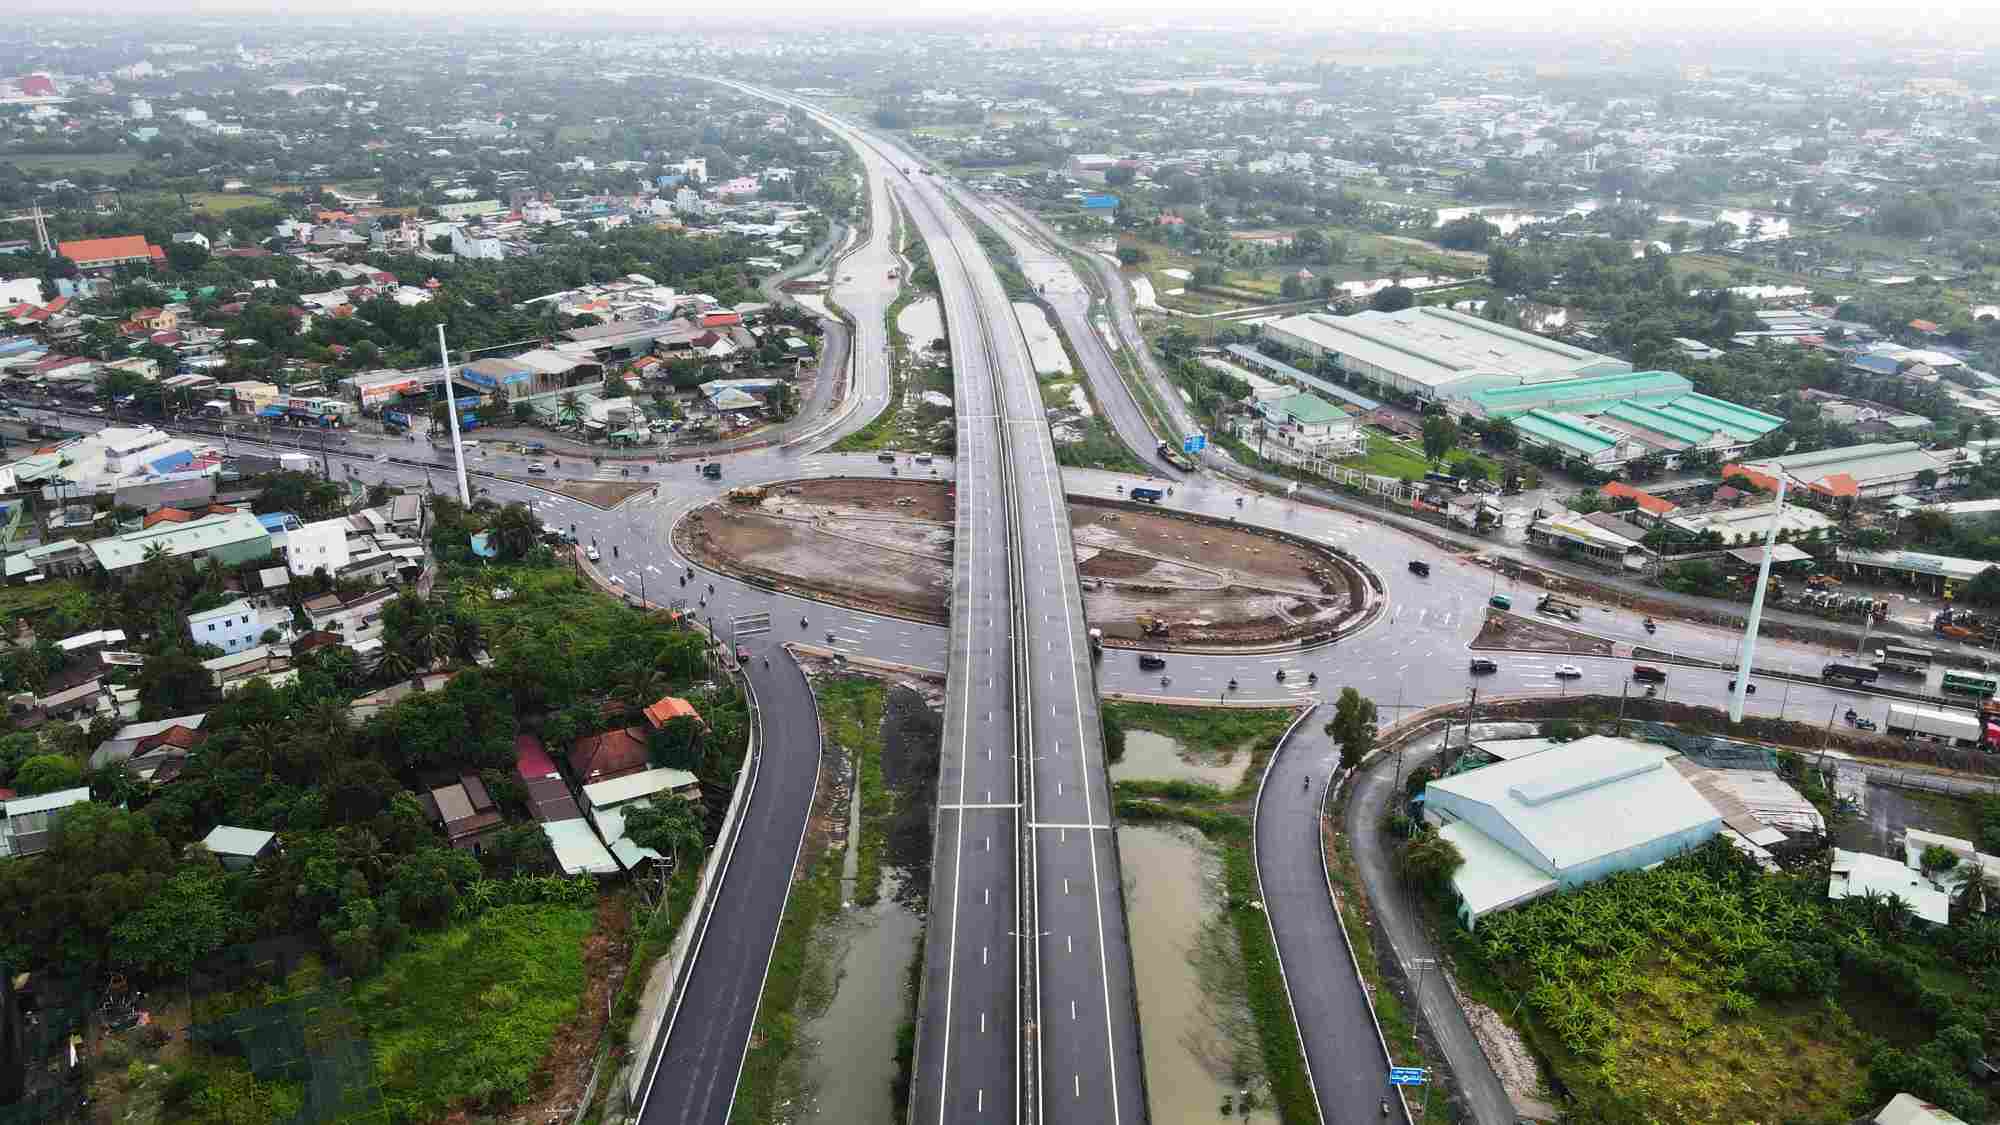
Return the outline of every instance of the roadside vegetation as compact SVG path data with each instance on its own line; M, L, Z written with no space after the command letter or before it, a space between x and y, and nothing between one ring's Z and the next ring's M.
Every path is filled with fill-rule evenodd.
M1456 928L1437 896L1453 864L1425 846L1430 834L1420 832L1404 862L1405 877L1432 887L1433 917L1459 952L1459 981L1466 991L1501 1012L1519 1010L1515 1021L1567 1090L1574 1113L1610 1124L1672 1120L1696 1125L1761 1120L1842 1123L1908 1090L1970 1121L1986 1120L1988 1097L1968 1080L1966 1067L1984 1053L1985 1030L1993 1019L2000 924L1969 910L1949 927L1927 930L1893 897L1867 896L1829 902L1823 865L1808 862L1785 874L1765 874L1721 839L1652 870L1631 872L1485 919L1475 935Z

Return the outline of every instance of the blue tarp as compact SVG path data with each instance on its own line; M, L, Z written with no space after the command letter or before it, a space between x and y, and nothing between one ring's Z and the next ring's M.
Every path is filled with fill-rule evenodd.
M177 471L193 464L194 458L191 452L183 450L168 455L148 464L153 471L163 473Z
M481 558L497 558L497 551L490 543L489 533L481 531L472 535L470 539L470 546L472 553Z
M1900 371L1900 361L1890 356L1869 354L1857 355L1850 363L1851 367L1871 373L1892 376Z
M299 528L303 525L296 515L286 512L276 512L258 515L257 519L267 532L287 531Z

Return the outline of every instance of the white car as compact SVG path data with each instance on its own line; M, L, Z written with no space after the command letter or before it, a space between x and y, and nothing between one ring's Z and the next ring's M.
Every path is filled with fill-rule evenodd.
M1573 664L1561 664L1555 669L1554 674L1557 678L1582 678L1584 674L1581 668Z
M89 407L89 413L95 415L101 415L107 412L102 405L93 405Z
M586 548L586 557L589 561L596 562L601 558L600 553L595 546L590 546Z
M530 474L546 474L547 468L539 462L528 464L527 471Z

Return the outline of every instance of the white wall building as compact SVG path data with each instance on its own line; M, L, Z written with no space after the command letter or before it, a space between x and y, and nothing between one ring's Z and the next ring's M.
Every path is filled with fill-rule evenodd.
M243 598L187 617L190 636L198 644L213 645L228 654L234 654L259 645L264 631L276 629L282 638L290 634L290 615L282 611L261 610Z

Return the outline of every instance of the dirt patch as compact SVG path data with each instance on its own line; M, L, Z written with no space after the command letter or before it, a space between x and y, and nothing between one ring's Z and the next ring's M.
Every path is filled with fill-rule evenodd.
M1495 1010L1464 995L1448 972L1446 978L1466 1015L1468 1023L1506 1092L1520 1105L1523 1101L1539 1103L1542 1086L1538 1064L1524 1041Z
M790 481L772 490L779 503L792 503L837 509L848 508L864 511L893 512L901 516L950 524L955 513L955 487L942 481L835 477L822 479Z
M1501 612L1490 612L1470 647L1476 650L1489 650L1557 653L1609 657L1615 655L1614 642L1560 626L1540 618Z
M1075 500L1069 507L1087 618L1113 646L1249 646L1324 638L1355 617L1366 604L1369 586L1359 568L1331 550L1283 535L1132 505ZM791 482L771 489L753 503L718 502L699 508L676 528L676 544L686 555L765 587L926 622L944 622L951 579L955 490L941 482L838 478ZM1163 623L1167 636L1147 632L1148 621Z
M557 1030L539 1071L549 1083L532 1102L519 1108L517 1119L527 1121L565 1120L574 1113L590 1080L594 1060L609 1018L611 998L617 995L630 962L629 906L620 896L602 895L598 901L595 925L585 941L584 964L587 984L576 1015Z
M655 486L650 482L565 481L551 486L554 491L602 509L612 509L633 496L651 491Z

